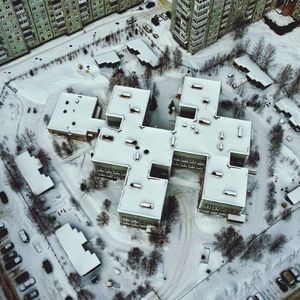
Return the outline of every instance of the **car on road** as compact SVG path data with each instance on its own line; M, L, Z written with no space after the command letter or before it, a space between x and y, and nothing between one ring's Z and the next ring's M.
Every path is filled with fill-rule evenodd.
M8 230L5 228L1 228L0 231L0 239L1 239L5 238L8 234Z
M159 35L156 33L152 33L153 37L155 38L159 38Z
M288 285L288 286L292 288L296 286L296 282L291 273L289 270L285 270L280 273L281 277L285 280Z
M12 242L8 242L0 249L2 250L0 250L3 255L7 253L13 249L14 249L14 244Z
M126 20L127 25L130 25L137 21L136 17L132 16L132 17Z
M28 293L24 295L24 300L29 300L37 298L39 295L39 294L38 290L35 289L33 290Z
M47 259L43 261L42 265L47 274L51 273L53 270L53 268L51 262Z
M28 243L29 241L29 237L26 231L25 230L21 230L20 232L19 230L19 236L23 243Z
M4 267L7 271L12 269L16 266L22 262L22 260L21 256L18 256L13 259L7 262L4 266Z
M8 253L3 256L3 260L5 263L8 262L18 256L17 252L13 250L14 251L12 251Z
M23 283L19 285L19 289L22 293L24 291L35 284L36 281L35 280L33 277L31 277Z
M153 2L149 2L146 4L146 8L149 8L147 9L154 7L155 5L155 3Z
M151 22L156 26L159 26L159 21L157 17L158 16L153 16L155 17L151 18Z
M15 278L15 282L18 284L20 284L26 281L30 276L28 272L26 271L23 272L16 277Z
M288 291L288 287L286 283L282 278L283 277L279 277L276 279L276 283L282 292L286 292Z
M144 23L143 28L146 32L151 33L152 32L152 28L149 26L151 25L145 24Z
M8 198L5 192L3 191L0 192L0 197L1 201L3 204L7 204L8 202Z
M287 270L289 270L293 278L298 282L300 282L300 274L299 272L296 268L292 267L291 267Z
M167 13L161 13L160 16L163 20L167 20L168 18L169 17L165 14Z

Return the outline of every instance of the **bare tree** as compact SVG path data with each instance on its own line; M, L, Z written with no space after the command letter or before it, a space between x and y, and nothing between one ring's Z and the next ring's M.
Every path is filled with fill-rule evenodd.
M109 199L105 199L103 203L103 207L104 207L106 211L110 211L109 210L111 206L111 201Z
M99 214L98 215L96 219L97 223L100 227L102 227L105 225L108 225L109 221L109 215L104 211L103 211Z
M242 17L237 17L234 21L232 25L233 35L234 33L234 40L240 39L244 36L246 28L247 28L248 22Z
M269 251L272 253L279 253L283 248L286 243L287 243L287 239L285 235L281 234L277 234L272 240L269 245Z
M290 84L288 85L287 90L289 97L292 97L300 92L300 69L298 69L295 73L294 78Z
M144 253L140 248L136 247L133 248L129 250L131 251L128 252L127 263L132 269L136 269L138 268L142 258L144 254Z
M280 92L283 88L287 86L291 80L293 75L293 70L291 65L289 64L288 64L278 73L276 78L277 84L277 91L276 93Z
M173 52L173 59L174 67L176 68L181 65L182 65L182 53L178 48L177 46Z
M152 79L152 71L150 67L146 67L144 74L145 82L147 88L149 89L151 85Z
M265 44L265 40L263 36L262 38L260 38L258 42L257 42L252 50L250 55L253 60L257 63L260 64L263 54Z
M269 44L268 44L264 51L261 61L261 65L260 63L261 68L265 71L268 71L270 67L272 67L275 57L276 52L276 48L273 45Z

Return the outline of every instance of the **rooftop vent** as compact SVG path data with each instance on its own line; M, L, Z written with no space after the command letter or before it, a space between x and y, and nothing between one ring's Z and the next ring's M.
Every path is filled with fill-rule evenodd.
M243 127L239 126L238 129L238 136L240 139L243 135Z
M193 123L191 126L191 129L195 129L195 125Z
M154 208L154 205L152 203L146 202L140 202L140 206L145 208L152 209Z
M194 85L193 83L191 87L194 89L197 89L202 90L203 89L203 85L202 84L198 84L194 83Z
M224 140L225 136L225 133L224 132L220 132L219 134L219 138L220 140Z
M130 186L136 188L141 189L142 187L143 186L139 183L130 183Z
M63 110L63 113L67 113L67 110Z
M133 145L137 145L137 141L133 139L126 139L125 142L126 144Z
M147 149L146 148L143 152L145 153L143 154L149 154L150 151Z
M187 127L187 125L188 124L184 123L183 122L182 127Z
M102 138L103 140L112 141L114 140L114 137L110 135L104 135L103 133Z
M222 118L216 114L214 115L214 119L217 119Z
M79 103L79 99L76 99L75 102L77 105Z
M66 101L65 104L68 105L69 103L69 101Z
M206 104L210 103L210 99L208 98L203 98L202 101L205 105Z
M76 123L74 120L72 123L73 126L77 124Z
M141 159L141 153L140 152L136 152L135 154L134 152L134 160L138 161L139 160Z
M221 141L218 145L218 149L221 151L223 151L224 147L224 143L222 142Z
M195 134L199 134L199 129L197 128L194 130Z
M223 173L218 171L212 171L212 175L219 177L223 177Z
M131 98L132 97L131 93L127 92L121 92L119 95L120 97L125 98Z
M140 109L138 108L133 108L129 107L130 111L130 113L140 113Z
M229 190L225 190L222 192L226 195L232 196L235 197L237 196L237 193L234 191Z
M210 125L211 123L211 121L207 119L199 119L199 124L206 125Z
M173 148L175 145L176 137L174 136L172 136L170 143Z

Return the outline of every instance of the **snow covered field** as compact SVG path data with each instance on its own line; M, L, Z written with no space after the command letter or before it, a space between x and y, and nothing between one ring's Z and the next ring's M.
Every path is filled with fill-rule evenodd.
M118 290L128 293L148 281L162 300L189 299L244 299L258 291L268 300L283 299L283 294L275 284L275 279L282 270L299 262L300 224L299 210L295 210L290 221L278 221L266 231L271 234L282 233L287 236L288 242L280 254L269 254L266 249L260 262L243 261L238 258L229 263L213 248L214 234L229 223L222 217L198 213L197 205L201 181L198 173L184 169L175 170L168 187L168 195L175 195L180 204L180 217L169 237L169 242L162 247L163 261L155 275L150 277L130 269L126 262L128 251L133 247L139 247L147 255L154 249L153 245L149 243L147 233L136 229L119 226L117 208L123 181L110 182L101 192L85 193L80 190L80 184L92 170L91 156L95 143L76 142L77 148L72 155L61 159L54 151L53 140L61 142L62 138L53 137L47 132L44 115L51 116L60 93L71 87L75 93L97 97L102 109L101 119L104 118L109 99L109 82L112 72L110 68L98 68L92 56L112 50L121 55L121 67L128 74L134 71L140 80L141 86L145 88L143 67L135 56L127 51L126 44L128 33L124 28L128 15L135 14L139 27L150 20L153 15L165 11L160 4L153 9L141 11L133 10L120 15L112 15L90 25L85 33L79 32L71 36L59 38L34 50L29 54L0 68L0 89L9 80L16 76L21 76L4 87L0 100L0 141L12 154L16 154L16 138L22 136L27 128L34 133L33 143L47 152L51 159L51 175L56 187L44 194L46 205L51 207L48 211L62 225L68 222L82 232L95 248L95 240L101 236L106 245L104 251L97 247L95 251L103 264L93 275L98 274L100 281L92 285L90 276L82 281L81 287L90 290L97 300L113 299L116 289L106 287L108 278L121 285ZM274 182L276 187L276 206L273 213L275 217L283 212L282 204L290 206L284 199L286 187L289 191L299 185L300 171L300 136L285 121L283 147L274 167L274 174L271 178L268 173L268 132L277 123L284 117L274 110L274 95L276 88L274 84L262 91L246 82L243 89L233 89L229 83L228 73L233 73L236 81L244 80L246 76L232 67L231 63L226 63L216 71L201 73L197 71L213 56L230 52L235 42L229 33L213 45L192 56L183 50L183 67L168 70L161 77L157 71L153 72L153 79L160 93L158 97L158 109L151 114L151 126L173 130L176 114L168 114L168 107L172 99L177 108L176 94L183 81L183 76L189 74L222 82L221 100L250 99L254 93L267 104L259 113L248 106L245 112L245 119L252 121L254 143L259 146L260 160L256 169L257 175L250 176L250 182L258 181L258 187L247 201L247 222L243 225L233 225L246 237L252 234L258 234L269 227L265 219L265 202L269 182ZM40 299L64 299L68 294L76 299L76 292L67 279L67 275L75 270L53 234L46 238L40 234L27 206L28 200L26 193L16 193L8 186L3 161L0 165L1 188L7 193L10 202L6 205L0 203L0 218L10 233L1 243L10 240L15 244L15 249L23 258L20 269L28 271L36 280L35 287L40 291ZM277 48L275 65L269 71L270 77L275 78L279 70L289 63L295 70L300 67L300 27L283 36L276 35L262 20L250 26L244 39L250 39L250 48L262 37ZM151 25L160 37L156 39L150 34L136 34L150 44L154 42L162 51L167 44L172 52L177 45L169 33L170 19L157 26ZM103 202L106 198L112 202L109 212L110 223L102 228L97 225L97 215L103 211ZM50 62L84 46L88 53L84 54L82 49L73 54L72 60ZM54 270L52 274L47 274L42 267L42 261L47 258L53 263ZM115 41L96 43L95 40L117 31ZM31 238L28 244L22 243L18 235L20 229L25 229ZM49 63L44 69L39 69L32 77L27 71ZM201 256L209 250L209 259L206 264L201 260ZM76 199L80 206L76 207L70 198ZM120 275L114 274L114 267L121 271ZM84 71L77 69L80 63ZM95 42L88 49L87 44ZM8 274L13 279L13 271ZM299 203L293 209L300 208Z

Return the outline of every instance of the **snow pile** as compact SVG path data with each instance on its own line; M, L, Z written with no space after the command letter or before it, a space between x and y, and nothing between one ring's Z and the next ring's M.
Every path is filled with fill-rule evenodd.
M296 21L290 16L284 16L281 14L280 14L274 10L269 12L266 15L266 17L272 21L272 22L281 27L287 26Z
M26 181L30 188L34 194L39 195L46 191L54 186L54 184L50 177L45 175L40 172L42 165L40 161L36 158L30 155L27 150L16 157L16 163L22 175Z

